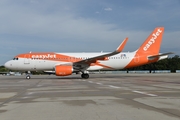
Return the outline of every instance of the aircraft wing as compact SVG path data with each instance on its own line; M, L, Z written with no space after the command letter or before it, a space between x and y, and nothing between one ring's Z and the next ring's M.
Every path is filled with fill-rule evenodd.
M105 54L103 55L97 56L87 59L83 60L73 63L74 66L78 65L87 64L85 65L89 66L89 64L94 63L98 60L107 60L109 56L112 56L117 54L121 52L122 52L122 51L125 46L128 39L129 38L125 38L121 44L120 44L116 50L110 53Z

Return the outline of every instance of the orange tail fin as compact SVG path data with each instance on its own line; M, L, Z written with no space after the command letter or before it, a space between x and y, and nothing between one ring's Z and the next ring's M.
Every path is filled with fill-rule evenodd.
M139 53L148 53L155 54L159 54L159 52L160 48L163 35L164 31L164 27L157 27L157 29L156 27L152 33L151 33L145 41L140 47L137 51Z
M138 66L151 63L156 62L161 58L158 57L164 56L168 54L169 54L171 53L167 53L160 55L159 56L159 52L161 44L162 38L164 31L164 27L158 27L154 29L154 30L148 37L140 47L139 49L134 52L136 52L134 57L133 60L124 68L129 68Z

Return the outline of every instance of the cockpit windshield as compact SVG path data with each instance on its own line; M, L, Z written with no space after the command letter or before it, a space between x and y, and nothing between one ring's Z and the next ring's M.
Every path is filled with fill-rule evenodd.
M13 58L13 60L18 60L18 58Z

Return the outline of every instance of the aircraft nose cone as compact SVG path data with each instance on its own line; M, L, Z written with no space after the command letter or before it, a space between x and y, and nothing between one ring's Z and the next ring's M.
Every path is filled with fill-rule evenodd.
M6 68L10 68L10 64L9 61L4 64L4 65Z

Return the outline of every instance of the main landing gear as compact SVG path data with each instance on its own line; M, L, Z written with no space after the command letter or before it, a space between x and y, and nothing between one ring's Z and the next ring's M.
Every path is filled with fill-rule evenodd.
M88 79L89 78L89 74L85 73L81 74L81 77L84 79Z

